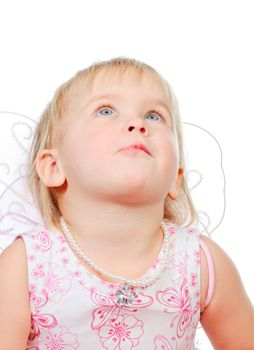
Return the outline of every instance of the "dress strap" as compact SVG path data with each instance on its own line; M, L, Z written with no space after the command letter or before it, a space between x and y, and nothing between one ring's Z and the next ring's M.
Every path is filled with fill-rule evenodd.
M214 265L213 261L212 256L205 242L200 239L200 245L202 248L205 254L207 260L208 268L209 281L208 284L208 290L205 305L205 307L207 307L211 301L214 290L215 279L214 272Z

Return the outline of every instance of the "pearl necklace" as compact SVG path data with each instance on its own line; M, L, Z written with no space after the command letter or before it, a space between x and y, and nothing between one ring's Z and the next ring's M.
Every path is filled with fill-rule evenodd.
M65 237L70 246L82 260L86 262L93 270L104 276L108 278L117 280L123 283L123 286L117 290L115 294L117 298L117 305L130 305L136 295L134 287L143 289L155 283L160 277L162 273L166 267L168 263L170 247L169 236L168 230L166 225L164 221L160 222L163 230L163 239L164 251L159 264L156 272L146 273L142 278L133 280L125 277L108 272L101 267L98 266L92 259L85 255L85 254L79 246L69 229L63 217L60 217L60 223Z

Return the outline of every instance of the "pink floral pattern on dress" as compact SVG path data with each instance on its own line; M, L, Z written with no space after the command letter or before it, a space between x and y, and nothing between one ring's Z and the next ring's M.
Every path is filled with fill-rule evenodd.
M170 327L174 327L174 322L177 321L177 336L181 338L184 334L186 329L190 326L192 319L192 315L191 302L188 289L186 285L187 281L185 277L180 286L180 290L170 287L163 291L159 291L155 294L157 299L161 304L166 306L165 312L169 314L175 314L170 324Z
M115 295L112 289L110 292L109 297L99 294L92 290L91 293L91 298L95 304L99 305L100 307L93 310L91 328L98 331L98 335L104 347L108 349L130 349L138 343L138 339L134 339L132 340L128 338L128 333L132 334L134 330L125 333L126 327L129 327L127 323L122 324L123 317L127 318L127 315L123 312L136 313L140 309L147 308L153 304L153 298L142 293L136 296L131 306L125 306L119 307L115 302ZM133 316L128 316L133 318L126 319L130 322L131 320L135 319L135 324L143 329L143 322L135 317ZM105 330L110 330L110 336L106 337L102 340L101 335L104 334L105 336ZM112 325L116 325L121 323L117 330L113 331ZM143 333L143 332L139 334L139 338ZM122 328L123 333L119 332ZM120 337L118 340L118 332Z
M30 291L30 301L33 306L34 311L32 315L31 316L31 330L29 336L29 340L33 340L40 335L41 331L40 328L53 328L55 327L57 323L56 319L53 315L40 313L40 309L43 308L48 301L48 295L46 291L42 291L42 292L41 296L36 296L34 287Z
M187 273L188 266L188 262L190 261L188 254L185 253L187 252L181 251L176 252L178 253L173 254L170 260L170 268L172 275L172 280L176 285L179 284L179 281L186 277Z
M109 297L100 294L92 290L91 293L91 300L96 304L100 306L100 307L93 310L92 315L92 319L91 328L96 330L101 328L107 321L113 318L117 318L123 310L127 310L131 312L137 312L138 309L142 309L151 306L153 302L152 298L141 293L135 298L131 306L125 306L119 307L115 302L115 295L113 294Z
M36 260L36 256L34 254L32 255L28 255L28 258L29 262L34 262Z
M169 225L168 228L170 236L171 236L175 237L176 234L176 230L177 231L175 227Z
M200 251L194 251L193 255L195 256L195 263L198 265L200 265L200 261L201 263L200 258Z
M183 341L179 342L178 338L174 336L173 335L169 341L165 336L161 335L156 336L154 340L154 350L192 350L193 348L193 342L195 335L195 330L194 332L191 328L185 333L187 333Z
M197 286L198 281L198 277L197 273L192 273L190 274L191 282L191 286L193 287Z
M153 349L158 350L176 350L176 349L167 339L167 338L161 335L160 336L156 336L154 342L155 348ZM174 341L175 339L176 338L171 339Z
M34 238L35 242L33 246L35 251L47 252L51 247L52 245L52 240L51 240L47 231L39 231L39 232Z
M123 315L116 318L109 320L109 324L101 327L99 331L99 336L102 344L105 349L110 350L130 350L139 344L139 339L144 332L143 327L143 323L135 317L127 315Z
M71 286L72 273L70 272L63 267L56 264L47 263L43 264L38 264L34 270L33 269L33 274L35 278L42 278L41 284L43 289L46 289L48 294L49 300L57 303L66 293L70 290Z
M77 336L69 331L67 327L64 327L58 326L52 329L49 329L42 335L38 341L38 345L40 350L70 350L77 349L79 348L79 344L77 340Z

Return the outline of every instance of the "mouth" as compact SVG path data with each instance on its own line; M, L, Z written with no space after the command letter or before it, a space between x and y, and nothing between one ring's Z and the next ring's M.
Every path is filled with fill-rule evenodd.
M131 145L121 148L120 151L124 151L139 150L144 152L151 156L151 154L147 148L142 144L134 144L132 145Z

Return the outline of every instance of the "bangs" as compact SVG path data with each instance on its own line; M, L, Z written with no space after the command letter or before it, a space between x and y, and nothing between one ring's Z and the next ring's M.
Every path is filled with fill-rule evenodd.
M83 84L85 85L85 89L87 93L91 94L93 91L95 81L99 79L102 83L106 82L110 82L119 84L123 81L126 76L128 76L128 79L132 78L133 82L138 85L140 84L145 74L147 76L148 73L151 73L151 78L155 78L158 79L158 75L150 69L146 67L140 65L136 65L126 64L126 62L121 64L117 64L113 64L107 65L103 65L103 63L93 66L87 69L86 72L80 72L80 78L77 74L77 79Z

